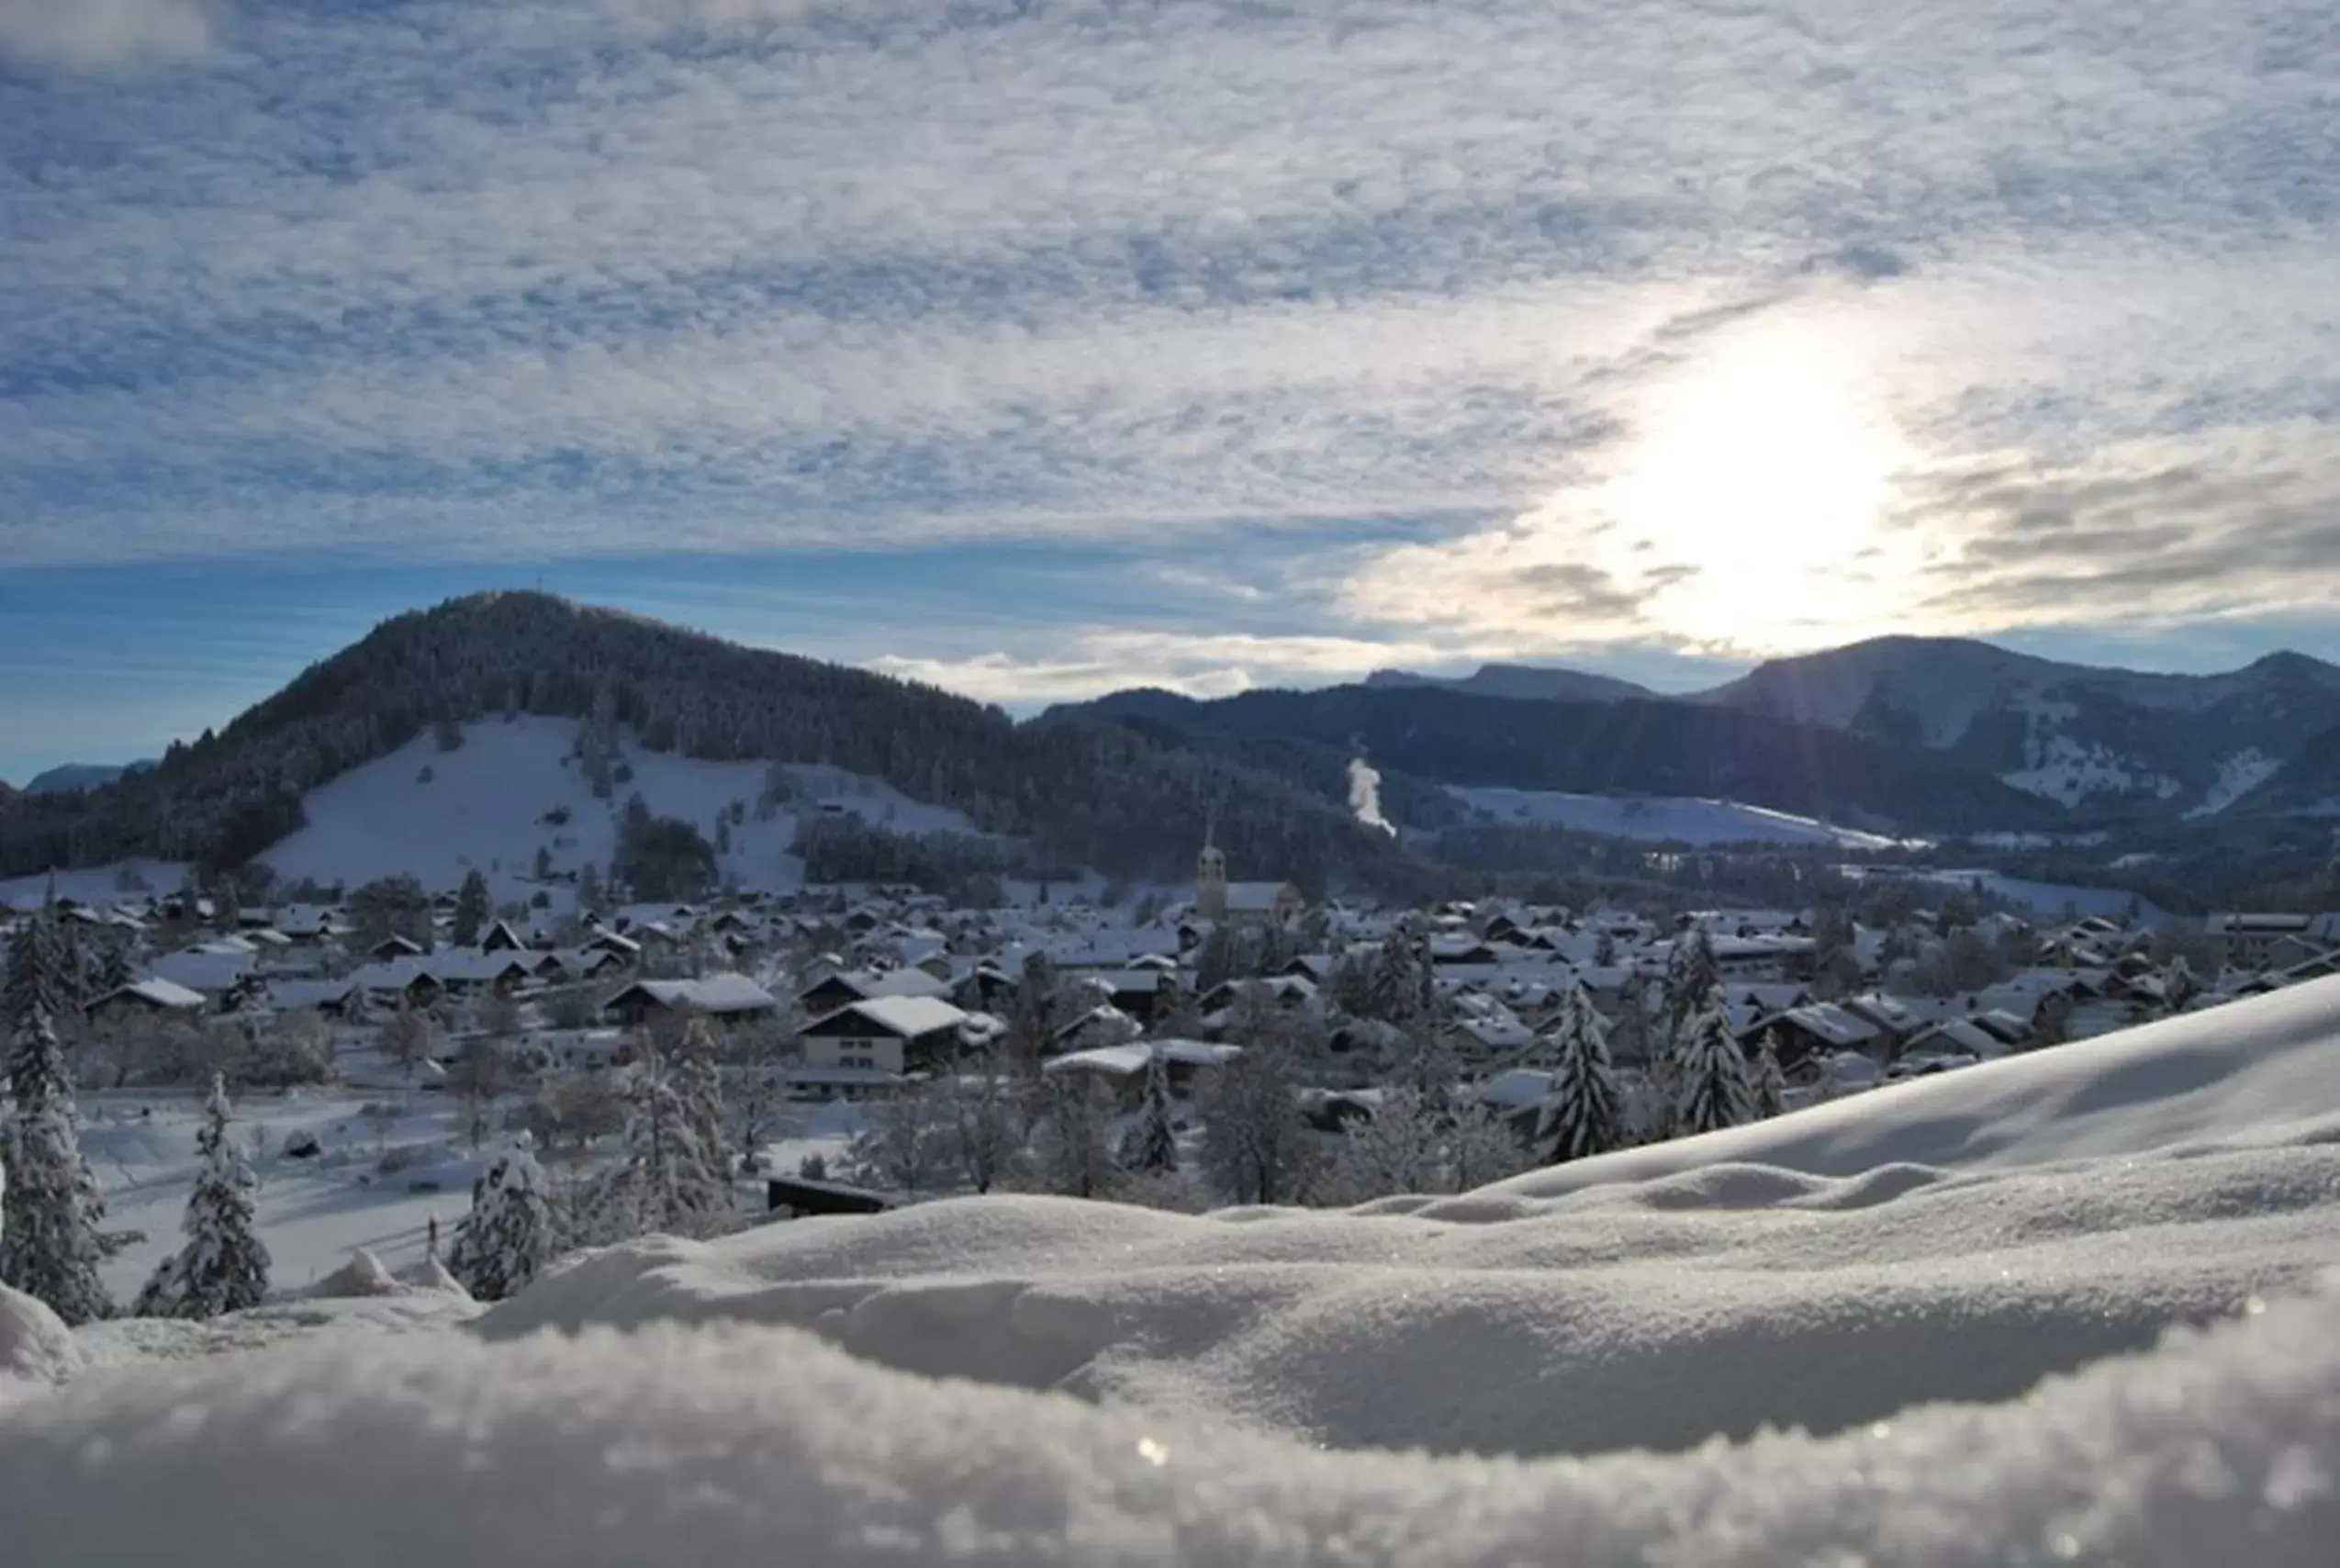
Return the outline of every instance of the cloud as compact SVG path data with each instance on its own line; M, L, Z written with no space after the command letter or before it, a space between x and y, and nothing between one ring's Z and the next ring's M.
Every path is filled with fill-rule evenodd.
M905 575L942 545L1108 539L1136 553L1131 578L1200 593L1196 636L1260 624L1291 590L1245 566L1268 540L1316 549L1288 631L1454 658L1622 645L1760 651L1885 627L2030 624L2061 602L2099 618L2131 592L2177 616L2296 603L2340 421L2331 301L2340 280L2340 164L2319 155L2339 65L2283 17L2212 0L2181 0L2150 30L2112 0L1875 7L1305 0L1294 6L647 0L245 8L234 14L235 69L118 77L54 70L216 54L226 14L172 0L0 1L1 82L0 566L292 554L355 542L430 559L559 560L644 551L899 550ZM918 649L974 686L1044 696L1141 670L1075 605L1066 651ZM1295 648L1171 664L1173 680L1304 678L1314 667Z
M1322 684L1360 678L1376 668L1440 661L1451 655L1447 646L1414 642L1373 642L1334 636L1273 636L1241 633L1196 634L1092 626L1050 640L1060 644L1056 652L1018 655L1000 650L957 658L887 655L869 660L870 668L1013 707L1080 700L1133 688L1159 688L1202 699L1282 684Z
M214 41L211 9L203 0L0 0L0 59L35 67L79 71L111 71L128 67L200 61L213 52Z

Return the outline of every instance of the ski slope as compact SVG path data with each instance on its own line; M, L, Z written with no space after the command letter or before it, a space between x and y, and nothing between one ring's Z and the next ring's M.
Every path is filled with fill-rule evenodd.
M232 1359L123 1366L0 1402L0 1514L27 1561L169 1561L184 1568L272 1562L494 1562L505 1568L738 1560L835 1564L1304 1563L1450 1568L1528 1562L1741 1563L2323 1565L2340 1513L2340 1303L2324 1287L2340 1250L2340 980L1874 1093L1749 1128L1534 1175L1461 1198L1390 1200L1350 1213L1244 1210L1201 1217L1028 1196L958 1199L880 1216L778 1224L710 1245L655 1239L587 1257L464 1326L285 1344Z
M1831 846L1851 849L1883 849L1901 846L1902 841L1763 808L1730 801L1685 798L1605 796L1496 787L1448 786L1449 792L1473 812L1497 821L1562 828L1634 840L1705 846L1746 843Z
M755 811L768 768L763 761L715 762L653 752L629 743L623 755L634 776L598 801L574 756L577 721L524 715L464 726L465 745L442 753L427 733L392 753L332 779L303 797L308 823L261 857L282 879L355 885L384 876L411 873L431 890L455 887L474 867L487 874L497 900L525 899L538 888L530 879L537 849L548 851L555 873L572 873L588 861L606 870L616 847L618 813L635 792L654 813L689 820L714 842L718 817L738 801L747 809L718 866L746 888L783 892L801 886L802 864L788 852L802 813L834 810L904 834L976 831L961 813L915 802L881 781L812 765L788 767L796 798L767 821Z

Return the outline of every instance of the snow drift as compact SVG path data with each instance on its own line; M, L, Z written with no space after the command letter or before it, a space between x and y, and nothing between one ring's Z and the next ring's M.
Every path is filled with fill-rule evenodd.
M1551 1197L1596 1184L1646 1181L1724 1162L1741 1162L1827 1176L1852 1176L1890 1163L1913 1163L1972 1172L2083 1159L2340 1141L2340 979L2332 979L2075 1044L1893 1086L1764 1123L1534 1172L1494 1190L1517 1195Z
M1538 1463L1326 1452L1152 1415L872 1369L797 1333L742 1327L534 1338L510 1345L391 1340L363 1360L329 1346L89 1381L0 1416L0 1505L12 1563L166 1562L198 1568L331 1561L344 1568L442 1563L610 1565L671 1562L868 1565L1329 1564L1430 1568L1553 1562L1710 1565L1880 1562L1918 1568L2055 1563L2324 1565L2340 1516L2331 1462L2340 1451L2340 1306L2321 1301L2278 1307L2250 1322L2045 1386L2021 1406L1931 1408L1832 1440L1770 1433L1743 1447Z

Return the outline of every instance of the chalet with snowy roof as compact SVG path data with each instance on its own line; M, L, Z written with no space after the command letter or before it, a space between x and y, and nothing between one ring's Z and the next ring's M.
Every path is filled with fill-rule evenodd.
M1108 1083L1125 1108L1132 1107L1143 1097L1148 1070L1154 1059L1160 1059L1172 1093L1183 1096L1191 1092L1200 1078L1241 1055L1238 1046L1176 1038L1136 1041L1069 1052L1042 1063L1043 1076L1090 1075Z
M1775 1029L1778 1055L1783 1067L1791 1070L1806 1062L1847 1051L1884 1055L1891 1044L1886 1031L1872 1019L1833 1003L1821 1002L1797 1008L1752 1025L1741 1036L1742 1044L1752 1046L1760 1034Z
M375 963L384 963L405 958L418 958L423 956L427 950L422 944L402 935L392 933L365 950L365 957Z
M94 1022L117 1022L133 1015L192 1018L202 1014L209 1004L203 993L159 978L149 978L133 981L95 999L87 1006L87 1014Z
M798 1004L807 1015L826 1014L855 1002L890 996L947 998L953 989L949 981L917 967L881 970L865 969L834 971L799 991Z
M768 991L743 974L720 973L690 979L640 980L631 982L604 1002L601 1011L615 1021L635 1026L660 1016L700 1015L722 1025L744 1024L775 1016L779 1002Z
M932 1070L955 1059L961 1047L961 1032L969 1015L952 1003L934 996L889 995L854 1001L806 1025L801 1034L807 1069L856 1069L898 1076L911 1071Z
M258 985L253 955L248 951L191 949L157 956L147 967L147 978L160 979L200 994L218 1005L233 1005Z

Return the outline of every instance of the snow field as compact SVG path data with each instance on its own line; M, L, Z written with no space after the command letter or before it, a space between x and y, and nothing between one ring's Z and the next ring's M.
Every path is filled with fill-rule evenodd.
M1448 786L1448 792L1473 812L1498 821L1559 827L1638 841L1685 843L1699 846L1752 843L1833 846L1850 849L1898 848L1899 841L1792 814L1730 801L1679 798L1615 797L1493 787Z
M973 832L972 824L957 812L915 802L880 781L816 766L790 767L798 799L765 822L754 811L769 766L763 761L713 762L648 751L629 740L623 753L635 776L597 801L583 769L571 759L579 728L576 721L524 715L465 725L464 745L442 753L428 734L309 792L303 800L308 823L263 857L282 879L355 885L381 877L410 873L431 890L453 889L473 867L488 873L495 901L526 900L540 886L530 879L536 850L545 848L556 871L572 872L588 860L606 870L616 847L616 814L637 791L654 813L688 820L713 841L717 817L737 800L748 809L718 868L747 888L783 892L802 886L801 864L789 854L801 813L830 807L901 833ZM543 819L563 807L569 817L557 826Z

